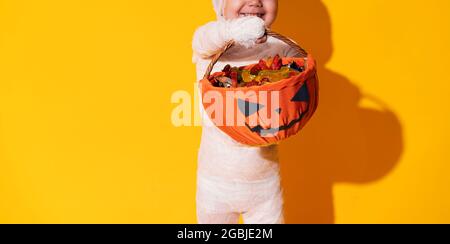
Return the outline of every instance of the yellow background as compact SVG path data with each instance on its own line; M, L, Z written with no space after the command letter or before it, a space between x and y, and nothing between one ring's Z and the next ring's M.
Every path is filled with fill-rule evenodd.
M194 91L195 68L191 61L191 39L195 28L215 18L210 0L183 1L109 0L86 1L25 0L0 0L0 223L195 223L195 177L197 150L201 129L197 127L174 127L171 123L171 111L177 105L170 102L171 95L178 90ZM366 0L280 0L279 18L273 29L288 35L300 43L318 59L321 82L321 103L317 114L301 135L286 141L281 147L282 171L287 223L450 223L450 154L449 150L450 62L450 2L446 0L410 1Z

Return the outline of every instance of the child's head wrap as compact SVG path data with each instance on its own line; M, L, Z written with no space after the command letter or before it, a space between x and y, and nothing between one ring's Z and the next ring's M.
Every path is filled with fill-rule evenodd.
M216 12L217 18L217 19L221 19L225 18L223 16L224 4L225 0L213 0L213 4L215 12Z

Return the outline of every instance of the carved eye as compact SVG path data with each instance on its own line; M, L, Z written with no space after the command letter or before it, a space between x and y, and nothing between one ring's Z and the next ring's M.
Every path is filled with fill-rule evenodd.
M305 102L309 101L310 98L308 93L308 89L306 83L303 84L303 85L297 92L291 100L293 102Z
M241 112L247 117L255 113L261 109L265 106L257 103L254 103L240 99L238 99L238 107Z

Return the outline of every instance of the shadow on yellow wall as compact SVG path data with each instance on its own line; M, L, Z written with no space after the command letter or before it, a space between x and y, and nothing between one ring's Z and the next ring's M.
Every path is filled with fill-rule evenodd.
M316 57L318 64L318 71L320 82L320 102L316 115L301 133L281 144L280 149L280 155L285 203L286 223L335 223L332 186L337 183L349 183L362 184L379 180L388 174L399 160L403 150L402 127L396 115L386 106L374 96L364 95L360 92L359 88L345 77L325 67L333 52L330 17L324 4L318 0L288 0L281 2L279 18L272 28L278 32L285 34L295 40ZM361 99L368 99L382 109L380 110L360 107Z

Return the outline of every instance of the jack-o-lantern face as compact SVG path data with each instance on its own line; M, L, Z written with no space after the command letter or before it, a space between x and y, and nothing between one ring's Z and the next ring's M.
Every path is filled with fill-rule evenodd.
M315 61L310 55L307 59L306 70L299 75L271 84L264 85L259 87L253 87L242 89L225 88L213 87L207 79L202 80L202 94L211 91L217 93L226 98L229 91L238 93L231 99L232 104L224 104L220 114L226 122L228 118L232 121L236 120L235 115L241 116L242 120L237 117L237 121L245 121L245 123L238 123L231 125L218 124L213 120L217 127L237 141L243 144L251 146L263 146L275 143L294 135L302 129L312 116L317 107L318 101L318 82L316 74ZM294 60L300 66L304 65L305 59L301 58L283 58L283 63L288 63ZM210 102L203 100L203 105L206 110L210 106ZM229 106L233 106L235 113L227 113ZM254 92L254 95L246 95L247 92ZM243 91L244 95L238 94Z
M308 109L308 105L310 98L306 82L305 82L292 97L290 100L291 103L297 103L293 105L288 104L291 108L295 108L295 113L296 117L286 121L286 120L280 119L286 117L289 118L293 117L289 115L288 108L283 109L283 106L278 106L272 109L272 108L273 103L262 104L258 102L253 102L244 99L238 98L237 103L239 110L246 119L245 125L252 133L256 133L263 137L274 137L281 131L288 130L301 122ZM264 126L260 124L253 126L251 126L249 121L264 121L260 112L264 113L264 115L271 110L271 116L278 116L276 125ZM275 117L270 117L273 122ZM290 94L283 94L285 96Z

